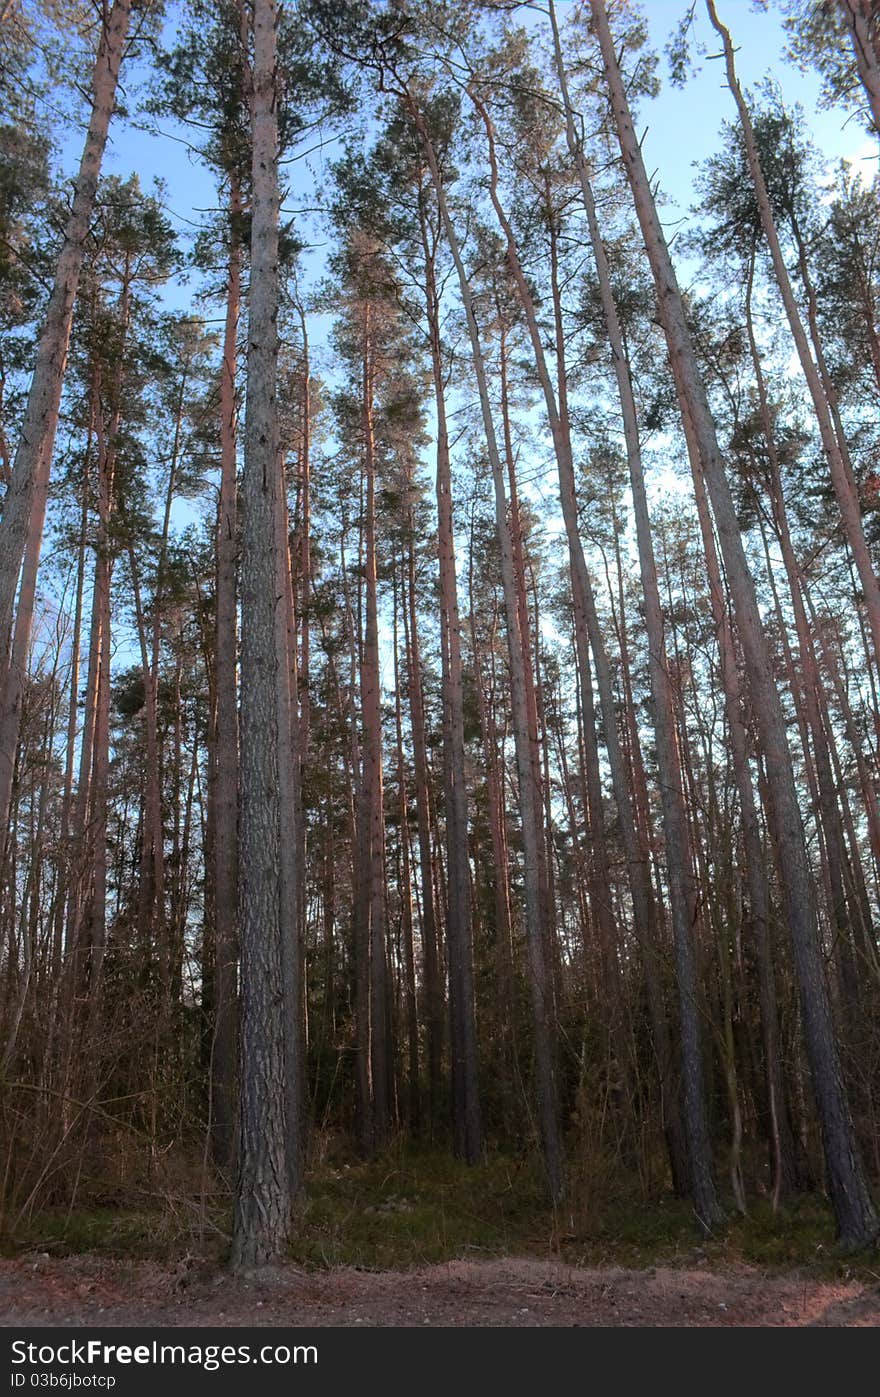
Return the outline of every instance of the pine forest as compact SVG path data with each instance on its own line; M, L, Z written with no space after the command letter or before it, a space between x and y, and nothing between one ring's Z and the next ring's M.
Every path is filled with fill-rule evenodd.
M870 0L298 0L0 0L0 1251L181 1257L248 1275L276 1264L397 1266L534 1251L576 1264L670 1255L779 1261L876 1255L880 1213L880 8ZM689 125L663 128L676 101Z

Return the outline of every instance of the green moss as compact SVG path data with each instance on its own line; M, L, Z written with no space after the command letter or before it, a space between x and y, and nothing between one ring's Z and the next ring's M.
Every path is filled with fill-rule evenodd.
M345 1161L324 1169L311 1178L297 1212L291 1255L299 1264L323 1266L346 1264L372 1269L412 1266L469 1255L495 1256L532 1249L553 1230L539 1178L530 1166L497 1155L481 1167L469 1168L438 1152L412 1149L390 1151L367 1163Z
M44 1211L35 1215L25 1224L21 1224L12 1235L2 1238L3 1253L9 1255L24 1250L40 1249L56 1256L93 1253L128 1258L145 1258L160 1257L168 1252L167 1219L161 1214L148 1213L114 1207L94 1207Z
M833 1215L827 1201L814 1195L806 1195L792 1200L774 1216L768 1201L758 1201L746 1217L738 1217L731 1226L728 1244L729 1249L743 1261L766 1266L814 1265L823 1269L830 1267L837 1271L851 1264L842 1258L836 1246ZM868 1257L862 1259L865 1266L877 1264Z
M366 1269L405 1268L465 1257L554 1256L576 1265L642 1267L655 1265L720 1267L740 1263L819 1275L877 1277L877 1255L843 1258L835 1247L833 1218L826 1201L814 1195L794 1199L775 1215L766 1200L756 1200L745 1218L730 1209L726 1223L710 1237L700 1237L690 1205L667 1195L648 1200L627 1180L605 1181L601 1190L572 1186L568 1206L555 1212L547 1203L540 1166L532 1159L493 1154L482 1165L470 1169L439 1149L396 1145L367 1162L346 1151L327 1155L312 1166L295 1212L290 1257L297 1265L318 1269L344 1264ZM222 1262L228 1246L229 1195L216 1194L205 1207L196 1193L148 1210L105 1204L36 1214L1 1243L7 1255L38 1248L57 1256L92 1252L116 1257L166 1259L188 1251Z

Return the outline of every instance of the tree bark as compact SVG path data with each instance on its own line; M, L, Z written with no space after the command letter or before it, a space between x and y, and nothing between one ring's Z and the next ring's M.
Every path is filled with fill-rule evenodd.
M818 936L815 897L781 702L774 682L753 581L744 552L736 512L676 278L635 134L603 0L591 0L591 10L601 47L619 143L656 286L659 311L681 406L690 413L732 596L765 763L769 818L781 871L786 920L790 930L805 1035L828 1170L829 1188L841 1243L849 1247L867 1246L877 1234L878 1224L858 1148L845 1089Z
M403 956L404 995L407 1048L407 1121L410 1131L417 1136L421 1129L422 1120L419 1060L419 1031L413 927L413 888L411 866L408 806L404 750L401 694L402 684L399 669L399 636L398 613L402 611L404 620L404 640L407 668L413 665L413 653L406 618L406 582L400 577L400 599L395 585L393 639L395 674L395 715L397 778L398 838L399 849L398 878ZM412 560L412 540L410 535L409 559ZM427 892L423 882L423 900Z
M859 76L868 97L875 131L880 137L880 58L878 54L878 24L876 9L870 0L837 0L851 39Z
M405 95L432 176L444 231L454 260L467 321L488 454L494 484L496 527L500 545L514 720L514 730L524 854L525 913L541 1143L550 1194L556 1204L564 1195L564 1170L552 1045L550 987L547 970L548 927L541 873L543 835L541 809L534 786L532 756L529 743L523 643L516 597L517 593L502 462L493 420L484 355L468 280L455 227L447 203L445 189L430 136L412 93L408 89Z
M461 632L457 584L449 445L440 326L440 310L433 249L430 244L425 214L420 200L420 227L424 252L426 310L429 329L434 396L437 418L436 479L441 635L441 671L444 802L447 862L447 939L450 970L450 1011L452 1042L453 1137L456 1154L474 1164L481 1156L482 1134L473 976L473 935L468 852L468 804L465 772ZM437 1099L442 1045L442 991L435 939L429 960L426 946L426 995L428 1002L428 1035L429 1069L433 1098Z
M114 106L118 77L130 20L131 0L115 0L112 9L105 15L92 76L92 102L88 129L53 286L40 339L20 437L0 523L0 639L4 644L9 633L17 585L29 530L42 531L43 505L34 510L34 502L46 499L75 301L109 126ZM0 809L0 823L5 824L7 809Z
M749 900L749 928L756 954L765 1080L773 1177L772 1200L775 1211L782 1195L796 1187L797 1173L793 1140L788 1119L784 1078L779 1050L780 1031L776 981L770 930L770 895L759 813L749 766L748 740L734 638L725 602L723 584L706 493L690 419L683 417L707 570L711 610L717 638L735 784L739 798L746 878Z
M229 246L225 324L220 390L221 477L216 526L215 682L211 865L213 877L213 1017L210 1078L212 1155L219 1168L231 1166L235 1149L234 1123L237 1047L237 984L238 938L237 932L238 868L237 813L238 753L236 571L238 548L237 487L237 342L241 295L240 192L234 181L230 193Z
M254 54L251 101L253 197L244 470L242 484L241 610L242 620L239 803L239 929L241 949L241 1085L238 1174L234 1208L232 1264L239 1269L273 1263L282 1256L289 1229L291 1201L286 1088L284 927L281 900L281 823L279 765L279 664L276 621L278 575L277 534L279 436L277 406L278 223L279 207L275 0L255 0L253 11Z
M385 904L385 848L380 664L378 626L376 536L376 472L374 426L374 374L370 303L364 305L361 420L365 483L364 538L364 568L365 614L360 673L362 724L362 766L359 829L360 855L357 899L362 953L366 951L368 965L369 1013L367 1041L369 1093L369 1126L362 1141L370 1153L383 1145L390 1125L390 1056L387 1029L387 960Z
M847 539L851 548L862 587L872 639L875 663L880 664L880 581L875 573L864 531L856 482L845 446L838 438L832 412L820 370L814 361L798 308L780 244L749 111L736 75L733 46L729 32L719 19L713 0L706 0L711 23L722 39L728 83L739 113L747 159L763 227L785 311L812 401Z

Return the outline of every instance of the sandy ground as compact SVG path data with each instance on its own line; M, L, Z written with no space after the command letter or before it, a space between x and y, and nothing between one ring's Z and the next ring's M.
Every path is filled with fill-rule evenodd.
M115 1325L142 1326L423 1326L680 1326L874 1326L880 1323L880 1284L861 1280L837 1281L767 1273L745 1266L720 1270L656 1268L640 1271L612 1268L582 1269L550 1261L523 1259L456 1261L404 1272L371 1272L345 1268L306 1273L289 1265L259 1276L236 1278L188 1258L173 1267L84 1256L62 1259L33 1254L0 1262L0 1321L4 1326Z

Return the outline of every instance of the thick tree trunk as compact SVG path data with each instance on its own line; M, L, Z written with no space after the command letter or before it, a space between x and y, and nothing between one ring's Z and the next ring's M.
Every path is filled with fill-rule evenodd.
M286 1078L289 1065L285 1044L285 959L281 884L278 669L286 658L278 654L276 621L278 569L276 541L279 449L276 386L278 346L278 222L279 208L276 49L276 8L274 0L255 0L253 11L254 55L251 107L253 197L244 473L242 487L241 609L242 613L239 809L239 927L241 950L241 1068L240 1137L232 1248L232 1265L243 1269L273 1262L282 1256L290 1222L291 1203Z
M49 474L48 463L38 460L30 523L28 531L10 653L0 667L1 682L0 687L0 829L7 829L17 749L21 725L23 695L25 691L40 553L47 505Z

